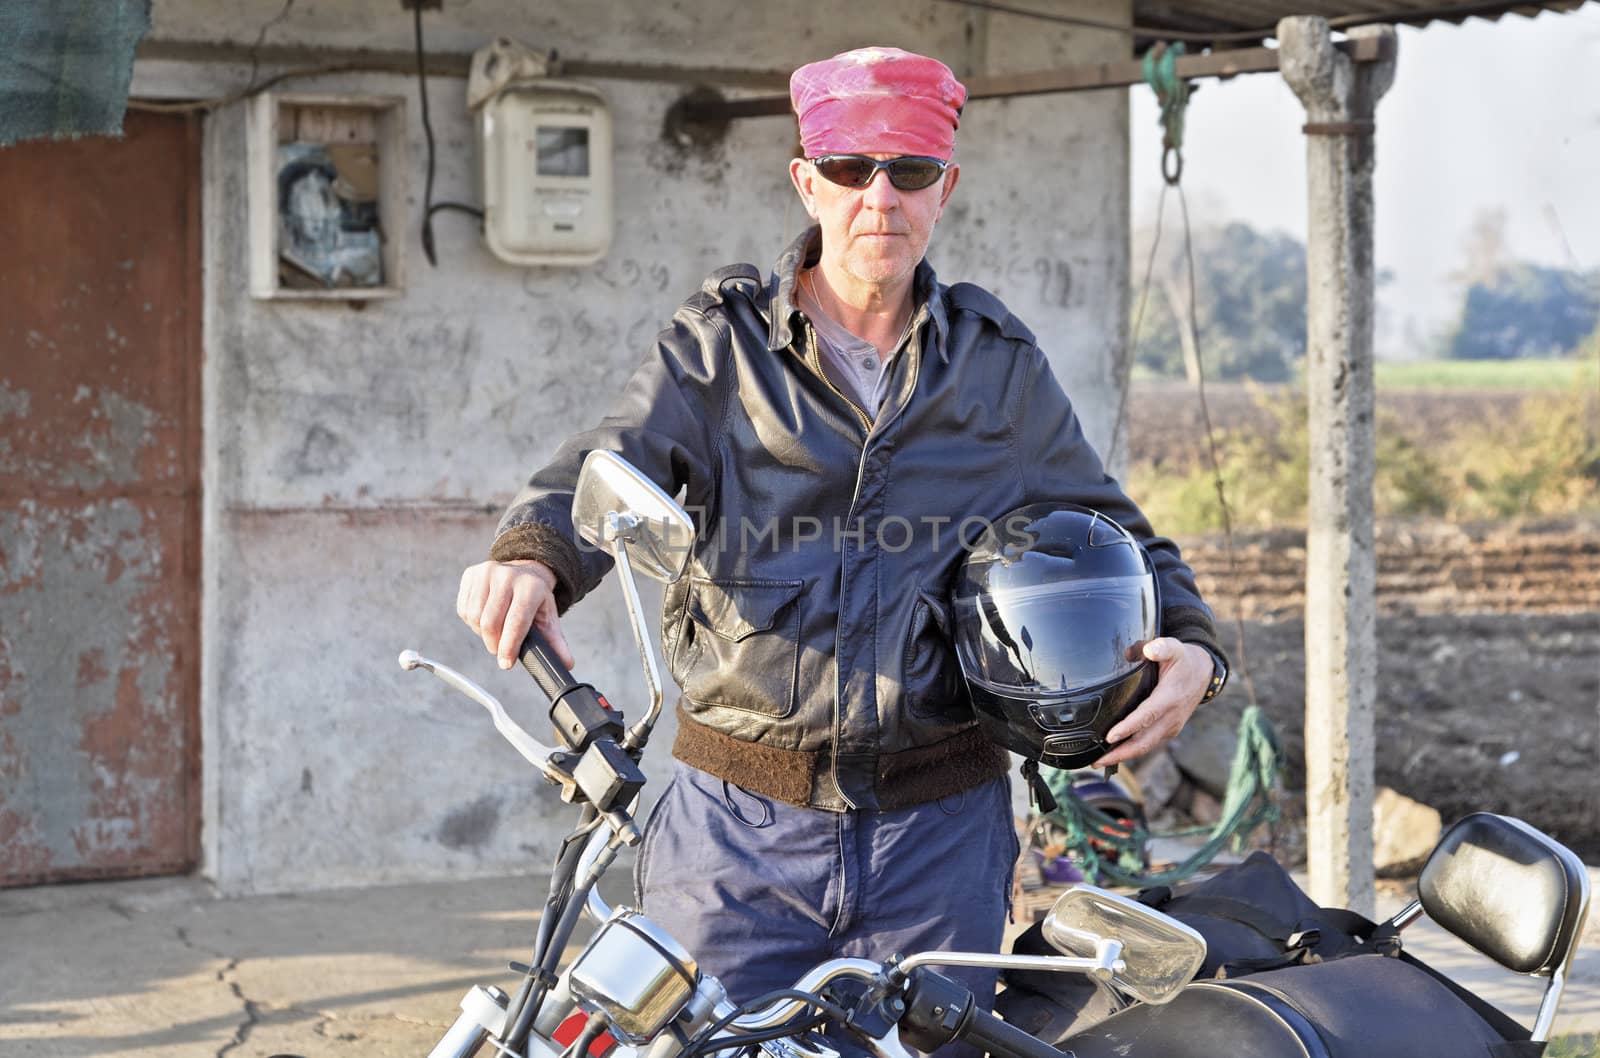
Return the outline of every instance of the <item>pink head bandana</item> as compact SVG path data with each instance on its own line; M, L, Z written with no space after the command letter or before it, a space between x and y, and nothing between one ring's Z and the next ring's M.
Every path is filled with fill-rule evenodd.
M802 147L808 159L831 153L878 153L927 156L950 159L960 111L967 93L948 67L937 60L889 47L870 47L850 51L801 67L791 76L791 97L798 120Z

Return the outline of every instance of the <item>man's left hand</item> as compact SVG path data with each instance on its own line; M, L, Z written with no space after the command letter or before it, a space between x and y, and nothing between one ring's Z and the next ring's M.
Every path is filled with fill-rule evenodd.
M1201 647L1169 637L1160 637L1145 643L1143 656L1159 665L1157 685L1143 703L1108 732L1107 740L1113 745L1110 751L1093 763L1095 767L1104 767L1141 757L1180 732L1199 704L1213 674L1213 663L1210 654Z

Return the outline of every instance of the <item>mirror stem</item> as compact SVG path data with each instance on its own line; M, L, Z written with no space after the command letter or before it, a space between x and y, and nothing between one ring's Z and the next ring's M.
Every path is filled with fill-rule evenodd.
M1066 971L1086 974L1104 980L1125 967L1121 958L1122 944L1115 939L1103 939L1098 942L1094 957L1085 957L1002 954L979 952L948 952L932 951L915 954L900 961L895 967L897 974L902 977L920 966L956 966L1024 970Z
M650 700L650 704L645 716L628 730L623 743L624 750L635 751L641 749L645 744L662 708L664 696L657 665L650 643L630 559L627 539L618 529L619 516L613 511L608 517L607 533L616 533L615 555L634 637L640 654Z

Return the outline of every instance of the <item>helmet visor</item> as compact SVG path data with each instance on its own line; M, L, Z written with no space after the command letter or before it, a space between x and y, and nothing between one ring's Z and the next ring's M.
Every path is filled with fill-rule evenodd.
M1149 575L1103 578L1014 589L955 599L957 653L966 678L999 693L1022 691L1031 696L1075 693L1127 675L1143 663L1143 644L1156 636L1157 620L1153 579Z

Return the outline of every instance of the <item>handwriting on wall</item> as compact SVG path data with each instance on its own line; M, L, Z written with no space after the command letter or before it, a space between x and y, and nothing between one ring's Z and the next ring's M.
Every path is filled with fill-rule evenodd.
M300 493L325 497L391 491L368 478L378 466L412 467L427 466L434 490L480 490L478 465L488 452L490 465L510 453L517 463L549 453L564 437L601 419L682 299L699 285L678 289L673 266L641 255L610 257L586 269L531 268L517 278L523 296L458 313L415 311L386 317L378 327L349 315L275 308L258 313L242 344L256 351L232 364L250 398L240 440L248 451L275 452L274 458L252 461L259 496L272 502L300 502ZM380 458L380 450L408 455Z
M608 257L588 268L535 267L524 271L522 289L528 297L540 299L571 296L597 283L615 291L658 294L668 292L673 279L670 267L658 261L645 262L634 258L612 259Z
M1012 307L1024 314L1028 299L1049 308L1071 308L1074 289L1074 269L1068 260L1041 255L1019 257L999 246L981 242L968 241L939 251L933 262L946 282L963 281L972 282L989 289L1003 300L1016 303Z

